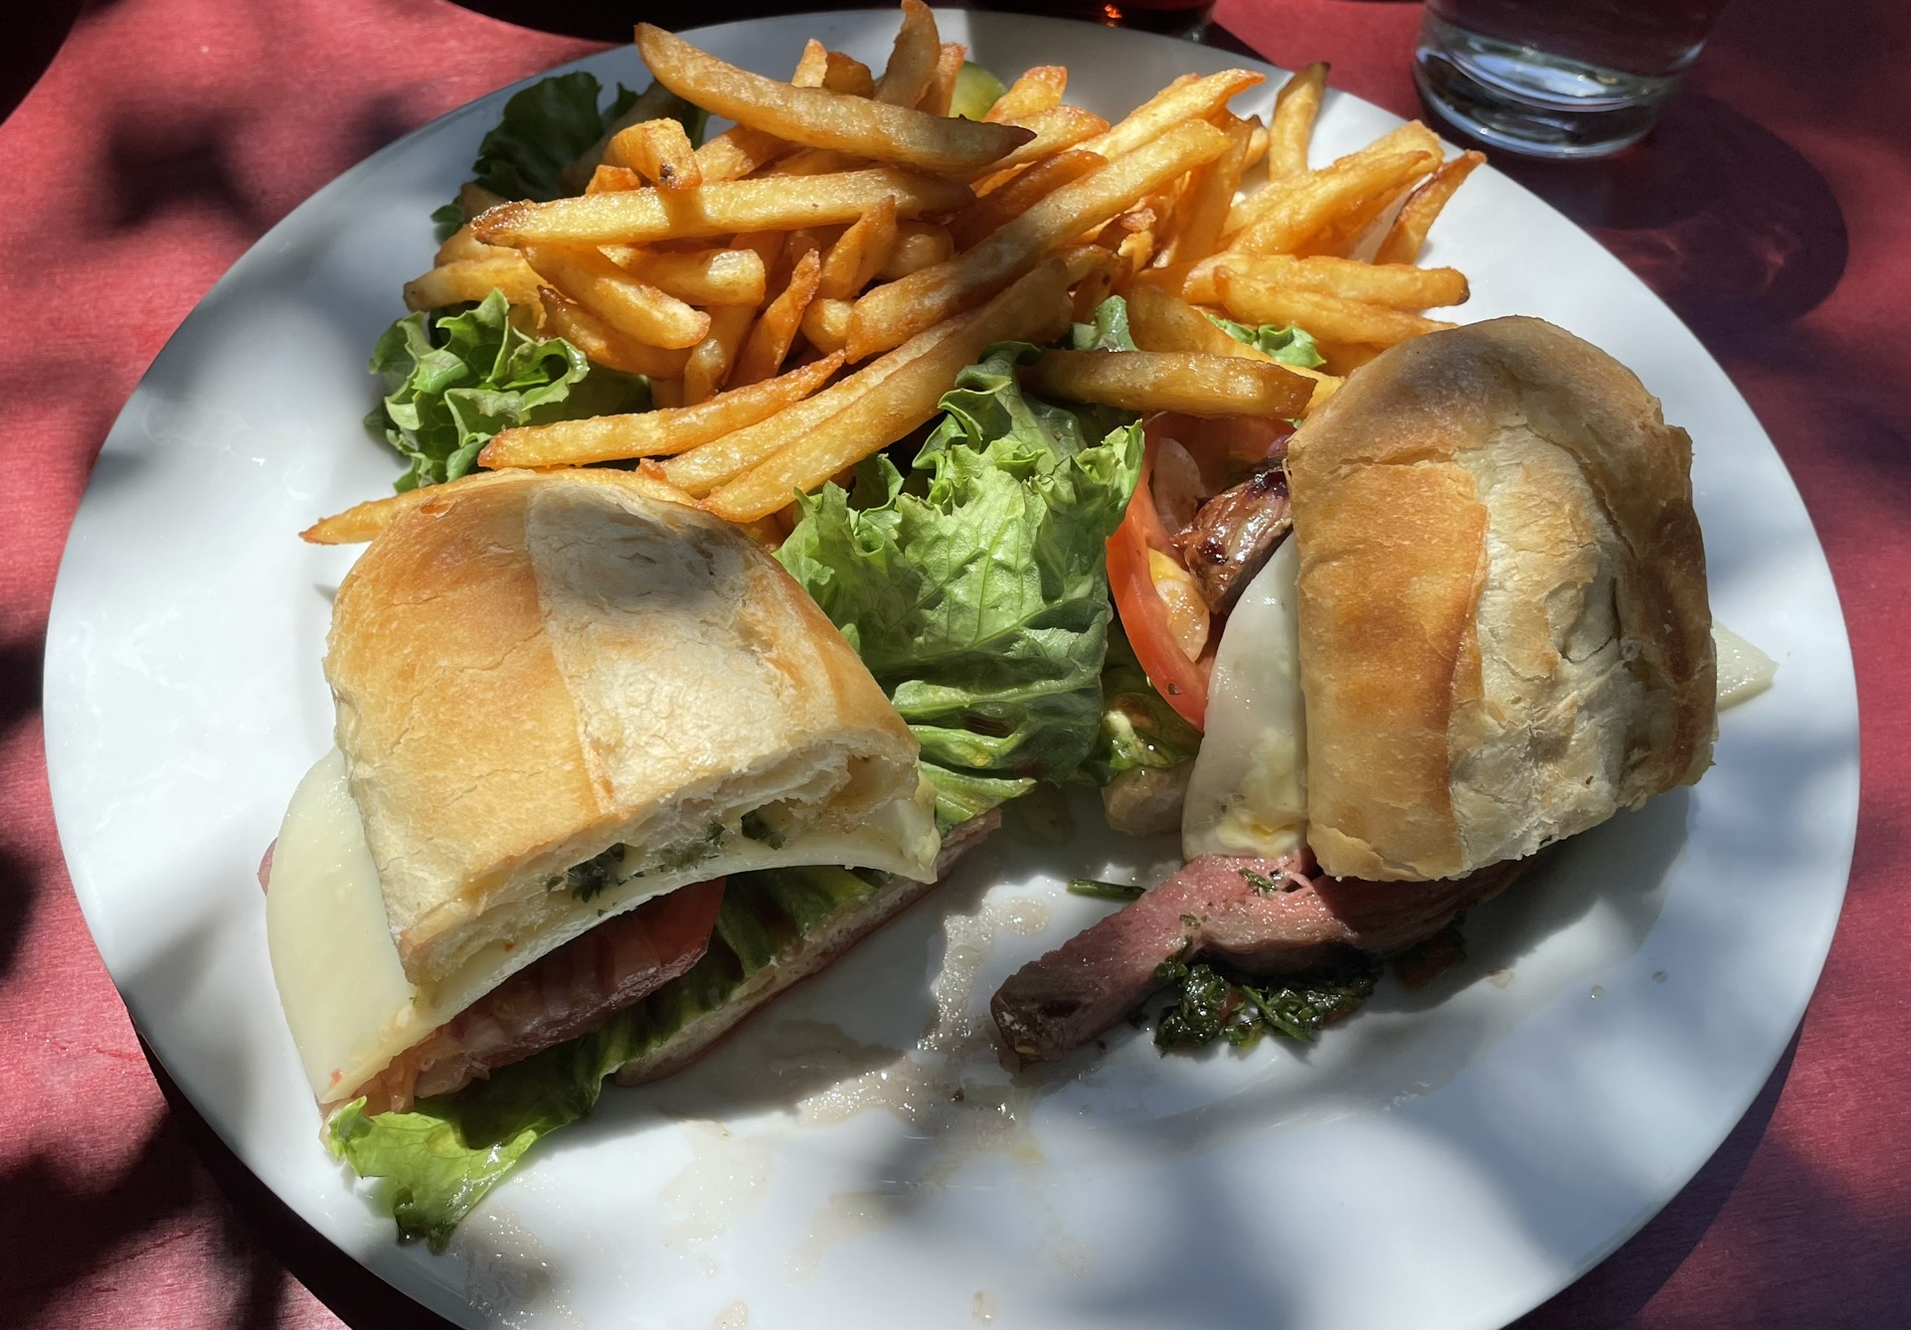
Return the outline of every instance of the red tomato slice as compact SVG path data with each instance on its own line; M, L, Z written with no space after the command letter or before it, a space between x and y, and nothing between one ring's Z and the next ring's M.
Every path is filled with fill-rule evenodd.
M1140 476L1123 520L1107 543L1107 561L1111 590L1120 620L1140 663L1151 682L1178 714L1198 729L1203 726L1212 658L1211 648L1197 661L1187 659L1170 627L1167 610L1149 572L1148 553L1151 548L1171 553L1171 540L1156 511L1151 490L1155 448L1151 439L1145 447ZM1210 634L1210 644L1219 634Z

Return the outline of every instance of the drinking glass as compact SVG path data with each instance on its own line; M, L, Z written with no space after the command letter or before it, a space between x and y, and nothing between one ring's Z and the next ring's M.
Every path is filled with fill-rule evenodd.
M1459 128L1489 144L1530 155L1561 158L1604 156L1644 138L1700 49L1725 0L1427 0L1414 65L1415 81L1430 104Z

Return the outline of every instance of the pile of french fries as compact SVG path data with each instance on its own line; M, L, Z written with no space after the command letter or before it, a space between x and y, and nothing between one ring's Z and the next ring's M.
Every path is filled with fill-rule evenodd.
M1229 100L1263 81L1251 70L1179 78L1116 124L1063 102L1068 71L1049 65L1022 73L979 122L948 115L965 48L942 40L921 0L902 0L902 24L883 74L810 40L788 83L738 69L651 25L639 25L635 43L656 80L684 100L736 123L695 149L676 120L646 120L615 131L592 155L586 193L550 202L501 200L469 185L460 200L471 222L445 242L432 269L404 289L411 309L430 309L504 293L521 328L570 340L595 364L649 376L655 410L504 430L480 454L483 469L562 467L635 460L647 488L778 538L797 492L813 490L931 419L958 372L996 340L1051 341L1113 294L1126 296L1137 353L1050 351L1026 371L1032 390L1061 399L1209 416L1302 416L1378 350L1443 326L1424 311L1465 301L1468 282L1458 270L1414 266L1431 225L1481 154L1445 159L1437 138L1417 121L1319 169L1307 160L1328 67L1310 65L1282 86L1268 124L1229 112ZM1293 370L1220 329L1209 311L1249 324L1295 324L1315 336L1329 372ZM423 489L351 509L303 533L320 544L368 540L404 508L442 495Z

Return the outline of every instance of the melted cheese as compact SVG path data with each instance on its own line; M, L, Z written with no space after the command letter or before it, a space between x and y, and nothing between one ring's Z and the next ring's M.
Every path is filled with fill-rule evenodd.
M281 1002L308 1078L321 1105L341 1101L407 1049L514 973L598 922L676 888L736 871L818 864L873 868L920 880L931 879L939 843L933 824L933 797L925 782L915 798L885 804L849 834L802 834L778 848L737 836L707 859L673 873L653 873L612 886L577 908L573 918L528 944L487 948L441 984L422 990L406 978L390 933L382 893L357 806L349 794L343 755L334 749L311 769L295 791L274 851L266 913L268 948Z
M1301 849L1306 837L1305 710L1300 684L1297 597L1298 553L1294 540L1288 538L1246 586L1225 627L1211 674L1204 739L1191 775L1183 812L1183 855L1189 860L1206 853L1252 853L1274 857Z
M1717 662L1717 706L1723 710L1756 696L1770 687L1776 672L1776 663L1759 648L1714 620L1712 630Z

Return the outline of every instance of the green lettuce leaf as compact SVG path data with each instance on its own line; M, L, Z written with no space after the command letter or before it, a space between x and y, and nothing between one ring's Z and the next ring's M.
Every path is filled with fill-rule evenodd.
M1107 408L1053 405L1022 393L1013 371L1040 352L1027 343L1002 343L964 370L941 402L945 417L918 452L908 481L883 454L860 467L853 493L833 484L800 501L801 518L777 556L849 640L921 742L923 767L938 790L938 818L946 828L1024 791L1036 779L1060 783L1073 778L1096 742L1102 716L1101 677L1110 614L1103 546L1124 512L1141 464L1141 430L1135 414ZM1126 311L1106 308L1083 338L1113 337Z
M411 465L394 487L399 491L455 479L472 470L478 452L498 431L511 426L648 408L648 381L591 365L580 350L561 338L536 340L511 325L506 298L496 290L480 304L460 312L416 313L395 321L376 343L369 369L382 381L382 404L365 418L368 431L387 440Z
M1103 712L1096 744L1082 767L1083 774L1100 786L1110 784L1121 772L1138 768L1167 769L1192 760L1198 752L1202 735L1173 709L1148 679L1116 619L1110 625L1107 655L1102 675Z
M1237 340L1254 347L1278 361L1306 368L1314 368L1326 363L1317 348L1315 340L1310 334L1296 326L1263 325L1257 326L1245 325L1211 314L1212 321Z

